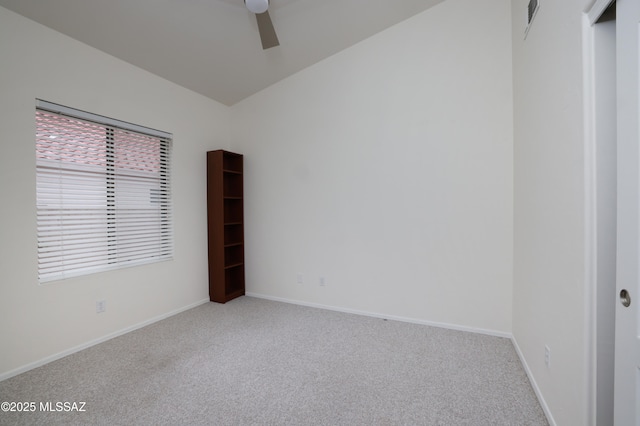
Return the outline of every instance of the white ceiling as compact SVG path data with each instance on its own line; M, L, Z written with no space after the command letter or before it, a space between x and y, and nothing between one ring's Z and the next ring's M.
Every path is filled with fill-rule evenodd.
M231 105L288 76L435 5L444 0L272 0L269 12L280 41L280 46L264 51L261 47L255 16L246 9L242 0L0 0L2 6L139 67L227 105Z

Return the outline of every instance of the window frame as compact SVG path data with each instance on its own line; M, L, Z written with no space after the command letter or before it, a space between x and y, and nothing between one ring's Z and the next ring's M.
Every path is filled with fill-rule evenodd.
M41 284L73 277L173 259L173 222L171 197L171 162L173 137L170 133L36 99L36 191L38 260L38 279ZM76 160L68 151L68 144L59 143L60 160L47 158L41 151L50 147L42 135L39 113L64 120L104 129L104 150L99 150L105 164L90 164L91 160ZM78 138L71 143L81 148L91 149L103 142L100 135L87 144L81 131L57 125L64 130L66 138ZM83 190L67 190L68 186L82 187L83 179L95 179L98 196L97 207L92 207L90 197L83 203ZM84 220L93 224L85 234L80 232L71 237L71 227L85 224ZM57 170L60 174L60 183L49 183ZM46 203L57 195L59 206L53 207ZM74 247L74 256L66 255L69 246ZM75 184L61 183L65 179L73 182L76 177ZM86 260L95 254L94 263ZM90 241L84 249L83 240ZM86 212L95 210L95 216ZM65 221L75 214L74 220Z

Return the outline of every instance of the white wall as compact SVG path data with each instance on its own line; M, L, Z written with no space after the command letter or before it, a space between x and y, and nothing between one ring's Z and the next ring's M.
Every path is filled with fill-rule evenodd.
M232 147L245 155L245 198L247 291L265 296L507 334L511 332L512 232L512 105L510 7L508 0L449 0L297 74L232 107ZM319 276L326 276L326 287L318 286ZM304 284L297 284L297 274L303 274Z
M514 251L513 330L514 337L556 423L560 425L589 425L589 351L588 324L586 239L585 158L583 127L582 13L588 3L584 0L543 1L525 41L524 36L527 0L512 0L514 101ZM547 368L544 361L545 344L551 349L551 366Z
M3 201L0 212L0 378L17 369L123 329L196 303L208 297L207 276L205 152L210 149L225 148L229 140L229 109L222 105L145 72L4 9L0 8L0 147L0 195ZM34 117L35 98L39 98L174 133L173 174L175 253L173 261L87 276L43 285L38 285L36 233ZM107 300L107 312L97 315L95 306L96 300Z

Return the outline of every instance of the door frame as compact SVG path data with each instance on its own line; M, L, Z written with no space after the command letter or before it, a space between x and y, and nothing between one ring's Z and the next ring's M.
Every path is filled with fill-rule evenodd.
M605 173L616 173L617 164L612 165L603 164L598 152L603 143L600 127L604 122L597 105L598 89L602 82L598 69L602 66L596 53L599 35L596 26L599 19L614 0L597 0L583 18L583 50L584 136L584 174L585 250L584 254L585 294L585 387L583 395L587 404L586 420L588 425L607 424L613 421L613 401L609 398L603 388L610 392L614 381L614 342L611 336L605 336L598 333L599 329L613 329L615 322L615 278L616 256L602 256L603 247L609 247L611 243L598 236L602 228L615 231L616 222L615 213L602 212L602 200L611 194L598 193L603 189L616 193L615 178L612 183ZM607 309L602 309L602 294L612 293L611 304ZM615 111L606 119L616 129L616 116ZM613 276L603 277L603 270L612 271Z
M617 132L618 162L617 206L618 210L617 255L617 283L615 299L622 289L629 289L631 296L631 304L628 308L616 301L615 407L614 419L617 424L632 423L640 424L640 349L638 316L640 308L640 271L638 267L640 256L640 133L639 125L640 107L640 83L639 79L640 67L638 63L640 59L640 3L636 0L617 0L616 42L617 62L617 104L618 126Z
M615 308L614 403L614 423L640 422L640 373L637 360L640 356L640 345L637 339L640 290L640 271L637 266L640 255L640 149L638 142L640 138L638 123L640 112L640 82L638 78L640 54L640 4L635 0L616 0L617 12L615 45L616 59L616 148L617 152L616 215L616 244L615 289L612 295L612 301ZM598 324L597 305L597 257L598 241L597 236L596 145L596 134L594 130L597 122L595 96L594 25L605 10L615 0L597 0L583 19L584 124L585 156L585 333L586 366L585 371L587 424L596 424L597 382L597 328ZM633 306L622 309L617 296L623 287L631 290Z

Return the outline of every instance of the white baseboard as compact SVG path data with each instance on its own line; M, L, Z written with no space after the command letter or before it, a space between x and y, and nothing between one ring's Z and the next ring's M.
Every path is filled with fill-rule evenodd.
M0 375L0 381L2 381L62 358L90 347L104 342L113 338L117 337L167 318L198 306L209 302L209 299L207 298L161 315L106 335L58 353L1 374Z
M537 384L531 371L520 349L515 337L511 338L514 347L532 386L540 404L546 416L550 426L555 426L557 425L545 400L540 389Z
M389 315L372 312L332 306L313 303L290 299L283 298L250 292L246 292L246 296L287 303L317 308L372 317L387 319L404 322L462 331L512 339L511 333L457 325L430 321L413 318Z

